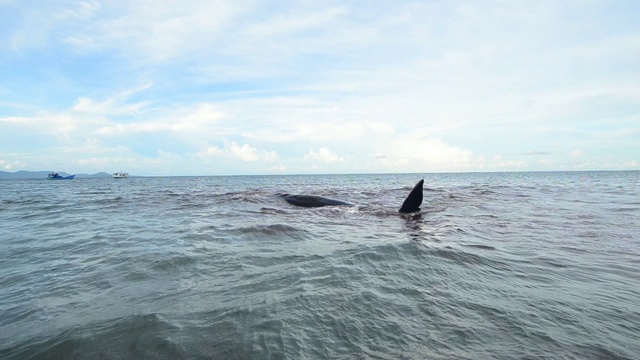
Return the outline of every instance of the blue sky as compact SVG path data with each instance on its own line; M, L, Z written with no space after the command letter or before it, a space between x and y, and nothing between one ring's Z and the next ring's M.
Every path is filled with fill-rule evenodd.
M127 171L134 175L187 175L491 171L640 169L640 1L489 1L197 1L54 1L0 0L0 171L51 170L79 173Z

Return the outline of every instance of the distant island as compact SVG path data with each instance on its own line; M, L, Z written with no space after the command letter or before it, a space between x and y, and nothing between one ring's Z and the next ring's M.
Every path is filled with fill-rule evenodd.
M46 179L48 174L54 171L22 171L12 172L0 171L0 179ZM110 178L113 176L111 174L104 172L101 172L93 174L76 174L76 179L86 178ZM65 176L72 175L65 172L58 172L61 176Z

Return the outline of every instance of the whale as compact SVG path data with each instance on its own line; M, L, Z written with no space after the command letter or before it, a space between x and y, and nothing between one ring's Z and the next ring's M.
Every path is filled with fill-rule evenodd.
M355 206L354 204L340 200L325 197L316 195L279 194L285 201L292 205L302 207L312 208L328 206ZM420 211L420 207L423 200L423 189L424 179L418 181L405 199L398 211L401 213L412 213Z

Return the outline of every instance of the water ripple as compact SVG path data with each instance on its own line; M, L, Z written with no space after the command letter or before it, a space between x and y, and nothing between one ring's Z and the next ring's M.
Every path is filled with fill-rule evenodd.
M0 357L4 359L157 359L228 358L505 359L522 358L567 359L634 359L640 351L640 292L636 283L640 276L640 243L634 229L640 228L637 172L553 173L381 175L175 178L141 178L124 181L80 180L62 184L43 181L0 181ZM317 194L356 203L356 207L294 208L275 195L282 192ZM418 178L426 178L424 211L418 216L399 216L396 209Z

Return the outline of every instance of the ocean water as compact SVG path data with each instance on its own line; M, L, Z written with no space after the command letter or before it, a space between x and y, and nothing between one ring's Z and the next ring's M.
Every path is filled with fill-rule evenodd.
M94 179L63 181L29 180L0 181L0 359L640 359L640 172L538 172L514 173L130 178L126 180ZM355 203L356 207L296 208L275 195L284 192L322 195ZM401 216L396 211L411 188L420 179L425 178L425 198L420 215Z

